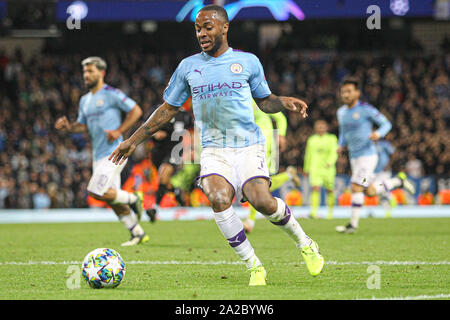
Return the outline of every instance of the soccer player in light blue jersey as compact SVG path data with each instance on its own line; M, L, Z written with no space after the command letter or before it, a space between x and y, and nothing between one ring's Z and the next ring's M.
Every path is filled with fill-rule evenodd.
M346 233L351 233L355 232L358 226L361 208L364 203L364 193L368 196L373 196L377 194L382 194L393 189L402 187L410 192L415 193L412 184L407 180L405 175L399 175L393 178L384 179L378 183L373 183L375 178L374 171L378 162L378 157L375 142L386 135L390 131L392 126L388 119L375 108L371 105L360 101L360 93L358 80L354 78L348 78L343 81L340 91L341 99L345 104L337 110L337 117L339 125L338 154L342 153L345 146L348 149L352 173L351 179L352 201L351 217L350 223L345 226L337 226L335 231ZM378 128L377 130L373 130L374 123Z
M228 46L227 35L229 24L227 13L221 6L209 5L201 9L196 16L195 25L196 35L202 52L182 60L172 76L164 94L165 101L131 137L120 144L108 159L119 165L125 161L138 145L150 137L166 123L172 119L187 98L191 95L196 124L199 129L203 147L200 161L201 169L199 181L212 206L216 223L229 244L245 263L250 273L249 285L266 285L266 272L245 234L243 225L232 206L234 195L240 200L246 199L271 222L287 233L297 245L310 273L315 276L321 272L324 262L317 244L307 236L283 200L272 196L269 190L270 181L268 169L265 161L264 138L259 127L255 124L252 97L261 110L267 113L277 113L284 109L300 112L305 118L307 106L303 101L292 97L282 97L272 94L265 79L262 65L255 55L234 50Z
M123 92L104 83L104 78L107 66L105 61L99 57L90 57L82 61L84 83L90 91L80 99L78 117L75 122L70 123L66 116L59 118L55 124L56 129L72 133L89 132L92 141L93 157L93 173L87 188L89 195L96 199L104 201L109 204L120 220L131 233L131 239L121 245L126 246L147 242L149 238L138 223L143 212L142 201L142 193L129 193L121 189L120 174L125 164L121 166L115 166L107 159L109 155L123 140L122 134L132 127L141 116L142 111L135 101L126 96ZM121 112L128 114L122 123ZM136 214L131 213L130 206Z

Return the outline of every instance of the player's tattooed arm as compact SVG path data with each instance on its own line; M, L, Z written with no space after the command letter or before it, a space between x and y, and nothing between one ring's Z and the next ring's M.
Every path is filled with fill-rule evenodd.
M261 110L266 113L276 113L284 109L288 109L288 110L301 113L303 118L307 118L307 110L308 106L305 102L299 99L293 97L277 96L271 93L268 97L260 99L261 98L255 98L255 101Z
M139 127L131 137L121 143L113 152L109 157L109 160L111 160L116 164L121 164L133 153L135 149L138 145L152 136L156 132L159 130L175 116L180 108L172 106L165 102L153 112L144 124Z
M148 138L158 131L176 115L180 108L169 105L169 104L165 103L159 107L149 118L144 124L143 127L145 134L144 138L139 143Z

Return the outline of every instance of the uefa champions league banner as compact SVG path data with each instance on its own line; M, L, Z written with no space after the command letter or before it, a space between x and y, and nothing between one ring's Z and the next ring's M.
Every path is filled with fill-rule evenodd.
M271 20L284 21L290 19L296 20L330 18L348 18L367 17L367 8L374 5L378 6L383 17L403 16L414 17L431 17L434 13L434 0L355 0L351 1L333 0L320 0L320 5L318 5L319 0L225 0L224 6L231 20ZM73 1L65 0L56 2L56 13L58 21L66 21L69 16L78 20L95 21L125 21L130 20L137 21L141 20L168 21L194 21L196 14L203 6L211 3L211 1L205 0L143 1L97 1L79 0Z

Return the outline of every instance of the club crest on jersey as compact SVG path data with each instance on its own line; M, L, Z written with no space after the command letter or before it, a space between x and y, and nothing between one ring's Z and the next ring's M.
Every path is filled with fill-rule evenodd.
M105 102L101 99L99 99L98 101L97 99L96 106L98 107L102 107L104 103Z
M241 64L237 63L233 63L232 65L231 63L230 69L232 73L238 74L242 72L243 70L243 68Z
M360 114L357 112L356 112L352 115L353 119L355 119L356 120L360 118Z

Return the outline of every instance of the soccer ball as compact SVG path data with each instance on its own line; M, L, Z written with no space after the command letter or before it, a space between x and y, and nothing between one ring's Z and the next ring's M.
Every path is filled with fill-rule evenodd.
M105 248L98 248L87 254L82 264L82 273L89 286L93 288L114 288L118 286L124 278L126 269L125 268L125 264L118 252L113 249Z

